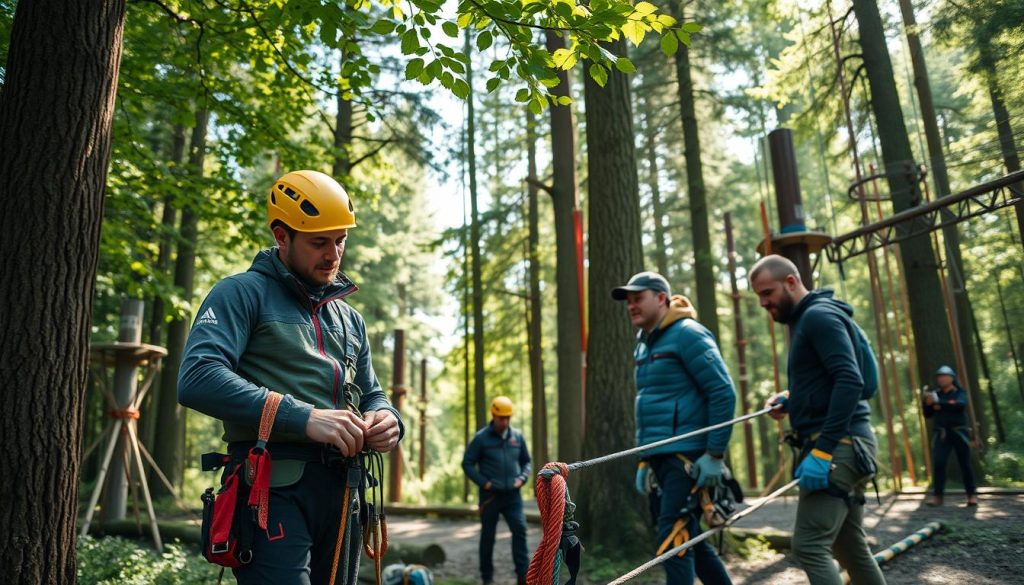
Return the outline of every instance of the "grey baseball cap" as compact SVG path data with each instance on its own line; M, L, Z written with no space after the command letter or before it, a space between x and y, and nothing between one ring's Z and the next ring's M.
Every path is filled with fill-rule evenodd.
M655 292L663 292L671 296L671 290L668 281L662 276L656 272L645 271L636 274L630 278L627 284L616 288L611 291L611 295L613 299L621 301L626 299L628 292L636 292L644 290L651 290Z

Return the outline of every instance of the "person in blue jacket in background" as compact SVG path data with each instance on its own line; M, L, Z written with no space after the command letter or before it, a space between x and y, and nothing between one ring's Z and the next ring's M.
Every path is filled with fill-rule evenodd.
M970 428L966 417L967 393L958 382L955 371L951 367L943 365L936 371L935 376L938 392L924 392L923 405L923 415L933 419L933 495L926 503L931 506L942 506L945 485L947 463L951 451L955 451L957 460L961 470L966 495L966 506L977 506L976 484L970 458Z
M634 353L637 394L635 401L636 444L643 445L729 420L734 416L736 398L733 384L713 335L696 320L696 312L688 300L680 295L672 296L668 280L655 272L640 272L611 293L614 300L625 301L632 324L639 329ZM725 469L724 457L731 434L731 426L705 434L645 451L637 473L637 488L651 482L645 475L653 473L662 492L657 517L659 554L700 533L699 518L689 511L687 500L695 487L715 486L721 482ZM731 580L713 547L706 540L688 550L683 557L674 557L663 564L669 585L690 585L697 575L704 584L730 584Z
M524 437L520 431L511 427L510 423L513 412L513 403L508 397L498 396L490 404L491 422L477 432L465 450L462 465L464 472L480 488L481 537L479 547L480 569L483 582L488 585L493 579L493 550L498 519L499 515L504 516L512 534L512 551L518 584L524 585L530 558L527 549L526 534L527 530L520 489L530 477L532 468L531 459Z

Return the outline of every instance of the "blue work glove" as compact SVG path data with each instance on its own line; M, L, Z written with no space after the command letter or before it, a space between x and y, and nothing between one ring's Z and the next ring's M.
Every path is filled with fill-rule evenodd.
M708 453L704 453L694 464L690 473L696 481L698 488L708 487L720 486L725 469L725 463L723 458L714 457Z
M812 491L827 490L829 482L829 474L831 470L831 465L832 455L817 449L812 449L809 455L800 463L795 472L795 477L800 479L799 484L801 488Z
M638 465L635 480L635 489L642 495L649 495L652 491L653 487L652 483L654 479L654 474L649 464L645 461L641 461Z

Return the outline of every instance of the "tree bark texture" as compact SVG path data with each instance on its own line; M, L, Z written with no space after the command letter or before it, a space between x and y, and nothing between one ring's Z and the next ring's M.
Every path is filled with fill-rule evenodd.
M168 327L167 342L168 355L163 361L159 387L173 391L162 391L156 404L157 434L160 439L155 442L153 456L158 467L176 487L183 483L185 450L185 410L177 401L177 379L189 329L192 322L192 314L171 321ZM185 302L191 302L194 296L195 250L198 232L198 214L195 208L197 197L182 206L178 247L175 263L174 284L180 291ZM203 175L203 162L206 151L207 128L209 116L208 110L202 108L197 110L190 140L188 171L198 181ZM170 495L162 481L149 486L154 497Z
M532 419L533 457L539 462L549 461L547 446L547 414L543 359L542 332L542 301L540 285L539 231L538 204L539 188L532 181L528 186L528 247L529 281L528 346L532 401ZM528 176L535 178L537 174L536 147L536 120L532 112L527 110L527 124Z
M880 15L875 0L853 0L853 7L860 29L860 43L869 83L871 107L877 123L889 190L893 199L894 210L898 212L921 204L921 195L917 183L911 148L895 84L891 62L887 49ZM950 332L947 322L937 263L928 235L924 234L901 242L900 249L910 303L910 318L913 329L920 379L930 380L938 366L955 357Z
M18 3L11 33L4 88L0 100L0 182L8 221L0 234L4 276L0 281L0 394L3 401L0 428L5 454L0 460L0 523L4 534L0 542L0 559L4 583L65 585L76 581L75 536L85 386L87 375L90 325L116 86L121 56L125 3L120 0L89 2L43 0Z
M680 43L675 59L679 99L684 139L687 185L694 252L694 262L696 286L696 303L699 321L711 331L716 340L720 338L717 312L716 281L714 273L714 253L711 245L708 207L702 167L698 122L696 117L689 47ZM676 21L685 22L681 1L671 3Z
M336 98L337 112L334 131L334 153L335 157L332 169L333 177L343 184L351 170L352 129L353 119L353 104L351 100L344 99L342 89L338 88L338 94ZM342 53L340 66L344 66L346 56Z
M481 238L481 225L479 217L475 149L475 127L474 96L472 81L472 67L471 59L467 66L466 80L470 88L470 92L467 98L467 153L471 209L470 246L471 250L473 334L474 345L474 396L476 421L476 429L483 428L488 422L486 405L485 366L485 353L481 256L480 242ZM465 34L465 53L471 55L471 34L468 29Z
M635 444L633 406L635 394L632 353L636 337L623 303L612 300L609 292L642 268L641 225L629 82L624 74L612 70L603 89L587 75L585 85L589 185L588 212L589 288L591 292L588 310L591 341L588 348L586 428L583 456L588 458L613 452ZM599 481L581 482L579 493L583 529L590 540L610 549L632 550L644 542L641 516L633 493L634 459L625 459L603 464ZM617 55L625 55L625 42L619 41L606 47Z
M553 106L549 109L553 174L551 193L553 208L556 245L556 302L557 306L558 414L557 419L558 459L567 462L579 460L582 454L583 414L583 344L582 317L575 235L574 212L578 207L576 168L575 123L572 106ZM567 72L559 71L560 84L550 91L555 96L571 96L571 88ZM565 47L564 36L549 30L546 34L546 45L549 52Z

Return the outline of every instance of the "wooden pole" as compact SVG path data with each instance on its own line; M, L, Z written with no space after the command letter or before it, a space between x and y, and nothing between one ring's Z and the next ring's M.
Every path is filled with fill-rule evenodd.
M731 217L731 213L727 212L725 216L725 228L726 232L731 293L734 314L735 336L739 376L741 406L743 416L750 413L748 374L746 360L746 341L743 330L740 297L736 277L736 256ZM748 486L754 488L758 485L756 461L754 450L753 430L751 424L743 424L744 434Z
M883 353L883 361L887 356L891 378L891 394L895 397L896 407L901 424L901 437L908 471L912 485L918 485L915 465L909 441L909 434L905 411L905 407L901 393L896 363L895 348L896 344L893 338L893 329L890 325L887 307L883 303L881 316L884 333L880 330L878 338L885 342L880 349ZM882 254L888 277L888 291L890 303L895 303L894 293L887 249L883 247ZM879 219L884 219L877 182L873 179L872 184L875 197L875 205ZM871 174L875 175L875 167L870 165ZM885 376L885 360L882 364L883 370L882 375ZM879 275L879 288L881 294L881 276ZM893 309L895 315L895 307Z
M425 358L420 361L420 392L419 431L419 478L421 481L424 479L426 463L426 420L427 398L426 390L427 366L427 361Z
M404 384L405 354L405 331L397 328L394 332L394 348L392 382L392 406L401 414L407 389ZM401 500L401 485L403 469L403 459L402 448L399 444L389 454L390 471L389 480L389 502L396 503Z

